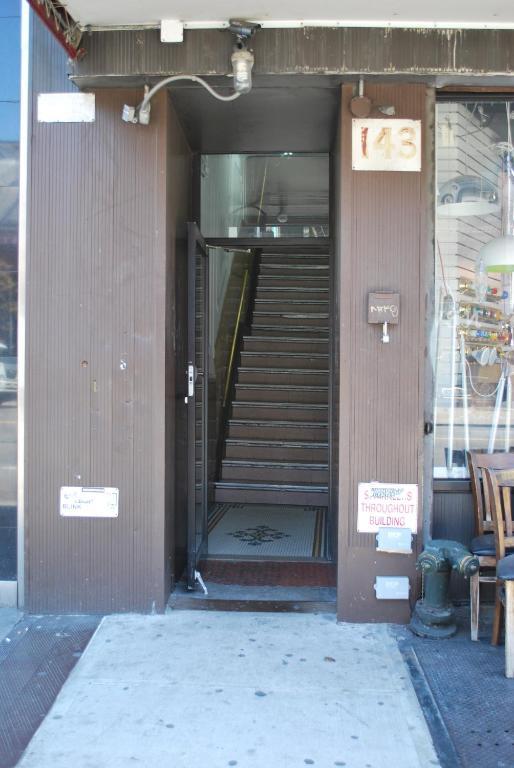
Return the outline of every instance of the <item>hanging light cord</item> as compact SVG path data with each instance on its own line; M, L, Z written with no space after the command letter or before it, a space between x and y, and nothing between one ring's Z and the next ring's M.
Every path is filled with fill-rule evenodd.
M476 388L473 382L472 370L469 361L465 360L469 375L469 382L472 389L474 393L478 396L482 398L489 398L497 394L501 381L502 377L506 376L502 370L497 384L495 388L492 392L488 393L479 392Z

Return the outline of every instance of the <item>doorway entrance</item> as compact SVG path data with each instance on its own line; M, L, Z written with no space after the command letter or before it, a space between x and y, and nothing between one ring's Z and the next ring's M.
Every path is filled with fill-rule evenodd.
M188 586L192 590L203 572L210 579L221 573L237 583L249 582L249 564L253 582L291 580L290 564L295 564L296 582L308 585L331 580L326 569L332 554L331 532L329 439L330 321L329 156L283 153L273 156L221 156L202 158L201 227L189 225L188 310L188 479ZM219 196L220 189L228 190L225 201Z

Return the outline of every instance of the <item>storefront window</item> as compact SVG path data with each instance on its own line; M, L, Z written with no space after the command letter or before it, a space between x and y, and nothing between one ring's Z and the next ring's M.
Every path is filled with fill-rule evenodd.
M291 237L298 238L329 237L329 156L325 154L307 154L284 152L272 155L203 155L201 167L201 229L204 237L235 238L264 237L268 238Z
M512 376L514 372L513 319L514 229L514 151L512 141L514 105L504 100L440 102L437 109L437 172L435 283L435 323L432 343L435 361L434 474L435 478L464 478L468 476L465 457L465 450L510 451L513 444Z
M18 197L19 175L20 39L20 1L7 0L0 9L0 581L11 581L17 578L16 555L17 476L17 309L18 287Z

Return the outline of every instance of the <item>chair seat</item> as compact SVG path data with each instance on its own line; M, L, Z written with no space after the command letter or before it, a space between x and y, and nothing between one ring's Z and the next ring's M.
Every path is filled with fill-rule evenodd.
M469 548L472 554L479 556L495 556L495 539L494 534L483 534L483 535L476 537L472 540Z
M486 556L495 557L495 539L494 534L483 534L483 535L476 537L472 540L469 548L472 554L479 556ZM507 548L508 554L514 554L514 550L511 548Z
M503 558L498 562L497 571L497 577L502 580L507 581L514 580L514 554L507 556Z

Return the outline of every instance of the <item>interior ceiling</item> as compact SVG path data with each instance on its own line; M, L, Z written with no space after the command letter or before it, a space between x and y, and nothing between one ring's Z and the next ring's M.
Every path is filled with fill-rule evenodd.
M190 145L194 151L206 153L279 152L329 152L332 148L337 120L340 91L337 86L320 88L299 85L306 79L295 75L297 86L269 87L260 85L259 78L255 78L253 89L250 93L233 102L223 103L213 98L201 87L175 87L171 92L172 100Z
M359 26L428 26L479 27L514 28L514 4L508 0L501 0L491 3L475 0L434 0L430 3L414 3L410 0L370 0L364 5L355 1L342 4L340 0L322 0L313 6L311 0L283 0L279 3L268 0L218 0L214 3L208 0L199 0L193 3L187 0L83 0L67 0L64 4L75 20L83 26L106 27L158 25L162 19L174 19L196 26L221 26L232 18L242 18L260 22L267 26L288 26L299 22L331 26L335 24Z

